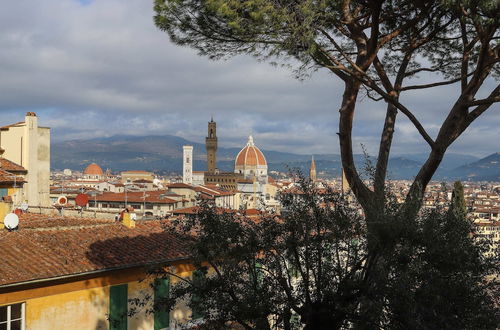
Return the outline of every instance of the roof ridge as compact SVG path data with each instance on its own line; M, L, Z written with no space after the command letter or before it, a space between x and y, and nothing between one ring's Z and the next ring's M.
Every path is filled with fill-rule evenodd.
M60 225L58 226L49 227L21 228L22 231L50 231L54 230L61 231L79 229L94 228L102 226L109 226L114 225L117 223L115 222L110 222L108 223L86 224L81 225L63 226Z

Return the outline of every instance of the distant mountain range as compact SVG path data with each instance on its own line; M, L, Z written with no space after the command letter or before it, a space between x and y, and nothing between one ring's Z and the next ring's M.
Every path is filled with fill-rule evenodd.
M155 136L138 136L118 135L113 137L82 140L76 140L53 143L51 149L52 169L63 169L82 170L90 163L95 162L105 169L109 168L113 171L118 171L139 169L152 171L160 173L180 173L182 169L182 145L190 145L194 146L194 170L206 170L206 153L204 144L196 143L173 135ZM495 153L482 159L468 155L448 153L445 157L434 178L442 180L449 180L500 181L500 153ZM311 155L262 150L268 162L269 170L284 171L297 168L307 174L309 169ZM410 179L414 177L426 158L427 154L401 154L389 159L389 178L396 179ZM341 165L340 156L336 154L314 154L315 160L319 176L340 176ZM233 171L234 159L241 148L227 148L219 147L217 152L218 168L223 171ZM355 155L355 160L360 171L366 162L364 155Z

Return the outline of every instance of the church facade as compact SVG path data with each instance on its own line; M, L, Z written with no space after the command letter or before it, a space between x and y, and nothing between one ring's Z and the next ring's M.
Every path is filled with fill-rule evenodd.
M279 203L276 199L277 189L275 185L269 183L267 162L265 157L261 150L255 145L253 137L250 135L246 144L237 155L235 160L233 172L220 172L217 168L216 157L217 145L216 124L212 119L208 124L208 134L206 139L207 161L207 172L204 173L204 181L205 185L216 185L227 190L240 192L241 200L241 205L247 208L253 208L260 209L264 207L278 207Z

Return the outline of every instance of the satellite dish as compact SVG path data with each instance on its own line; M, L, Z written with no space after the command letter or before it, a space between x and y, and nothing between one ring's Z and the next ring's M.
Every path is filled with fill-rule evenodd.
M61 205L66 205L68 200L67 201L67 197L62 195L63 196L59 196L57 200L58 204Z
M19 218L16 214L12 213L10 213L6 215L4 219L4 225L8 230L12 230L17 228L19 224Z
M89 201L89 197L85 194L78 194L75 199L76 206L77 205L81 207L85 207L88 203Z
M28 205L27 203L23 203L20 205L20 209L24 212L25 212L27 211L29 206Z

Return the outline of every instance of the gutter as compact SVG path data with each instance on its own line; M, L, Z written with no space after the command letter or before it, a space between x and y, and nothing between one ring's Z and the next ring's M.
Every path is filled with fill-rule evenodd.
M123 266L102 269L91 271L86 272L63 275L52 277L13 283L2 285L0 285L0 290L6 288L10 288L23 285L44 283L47 282L64 279L69 279L82 276L99 274L107 272L119 270L123 270L138 267L144 267L152 265L156 265L166 263L171 263L181 261L186 261L191 258L185 257L181 258L173 259L162 262L158 262L147 264L139 264Z

